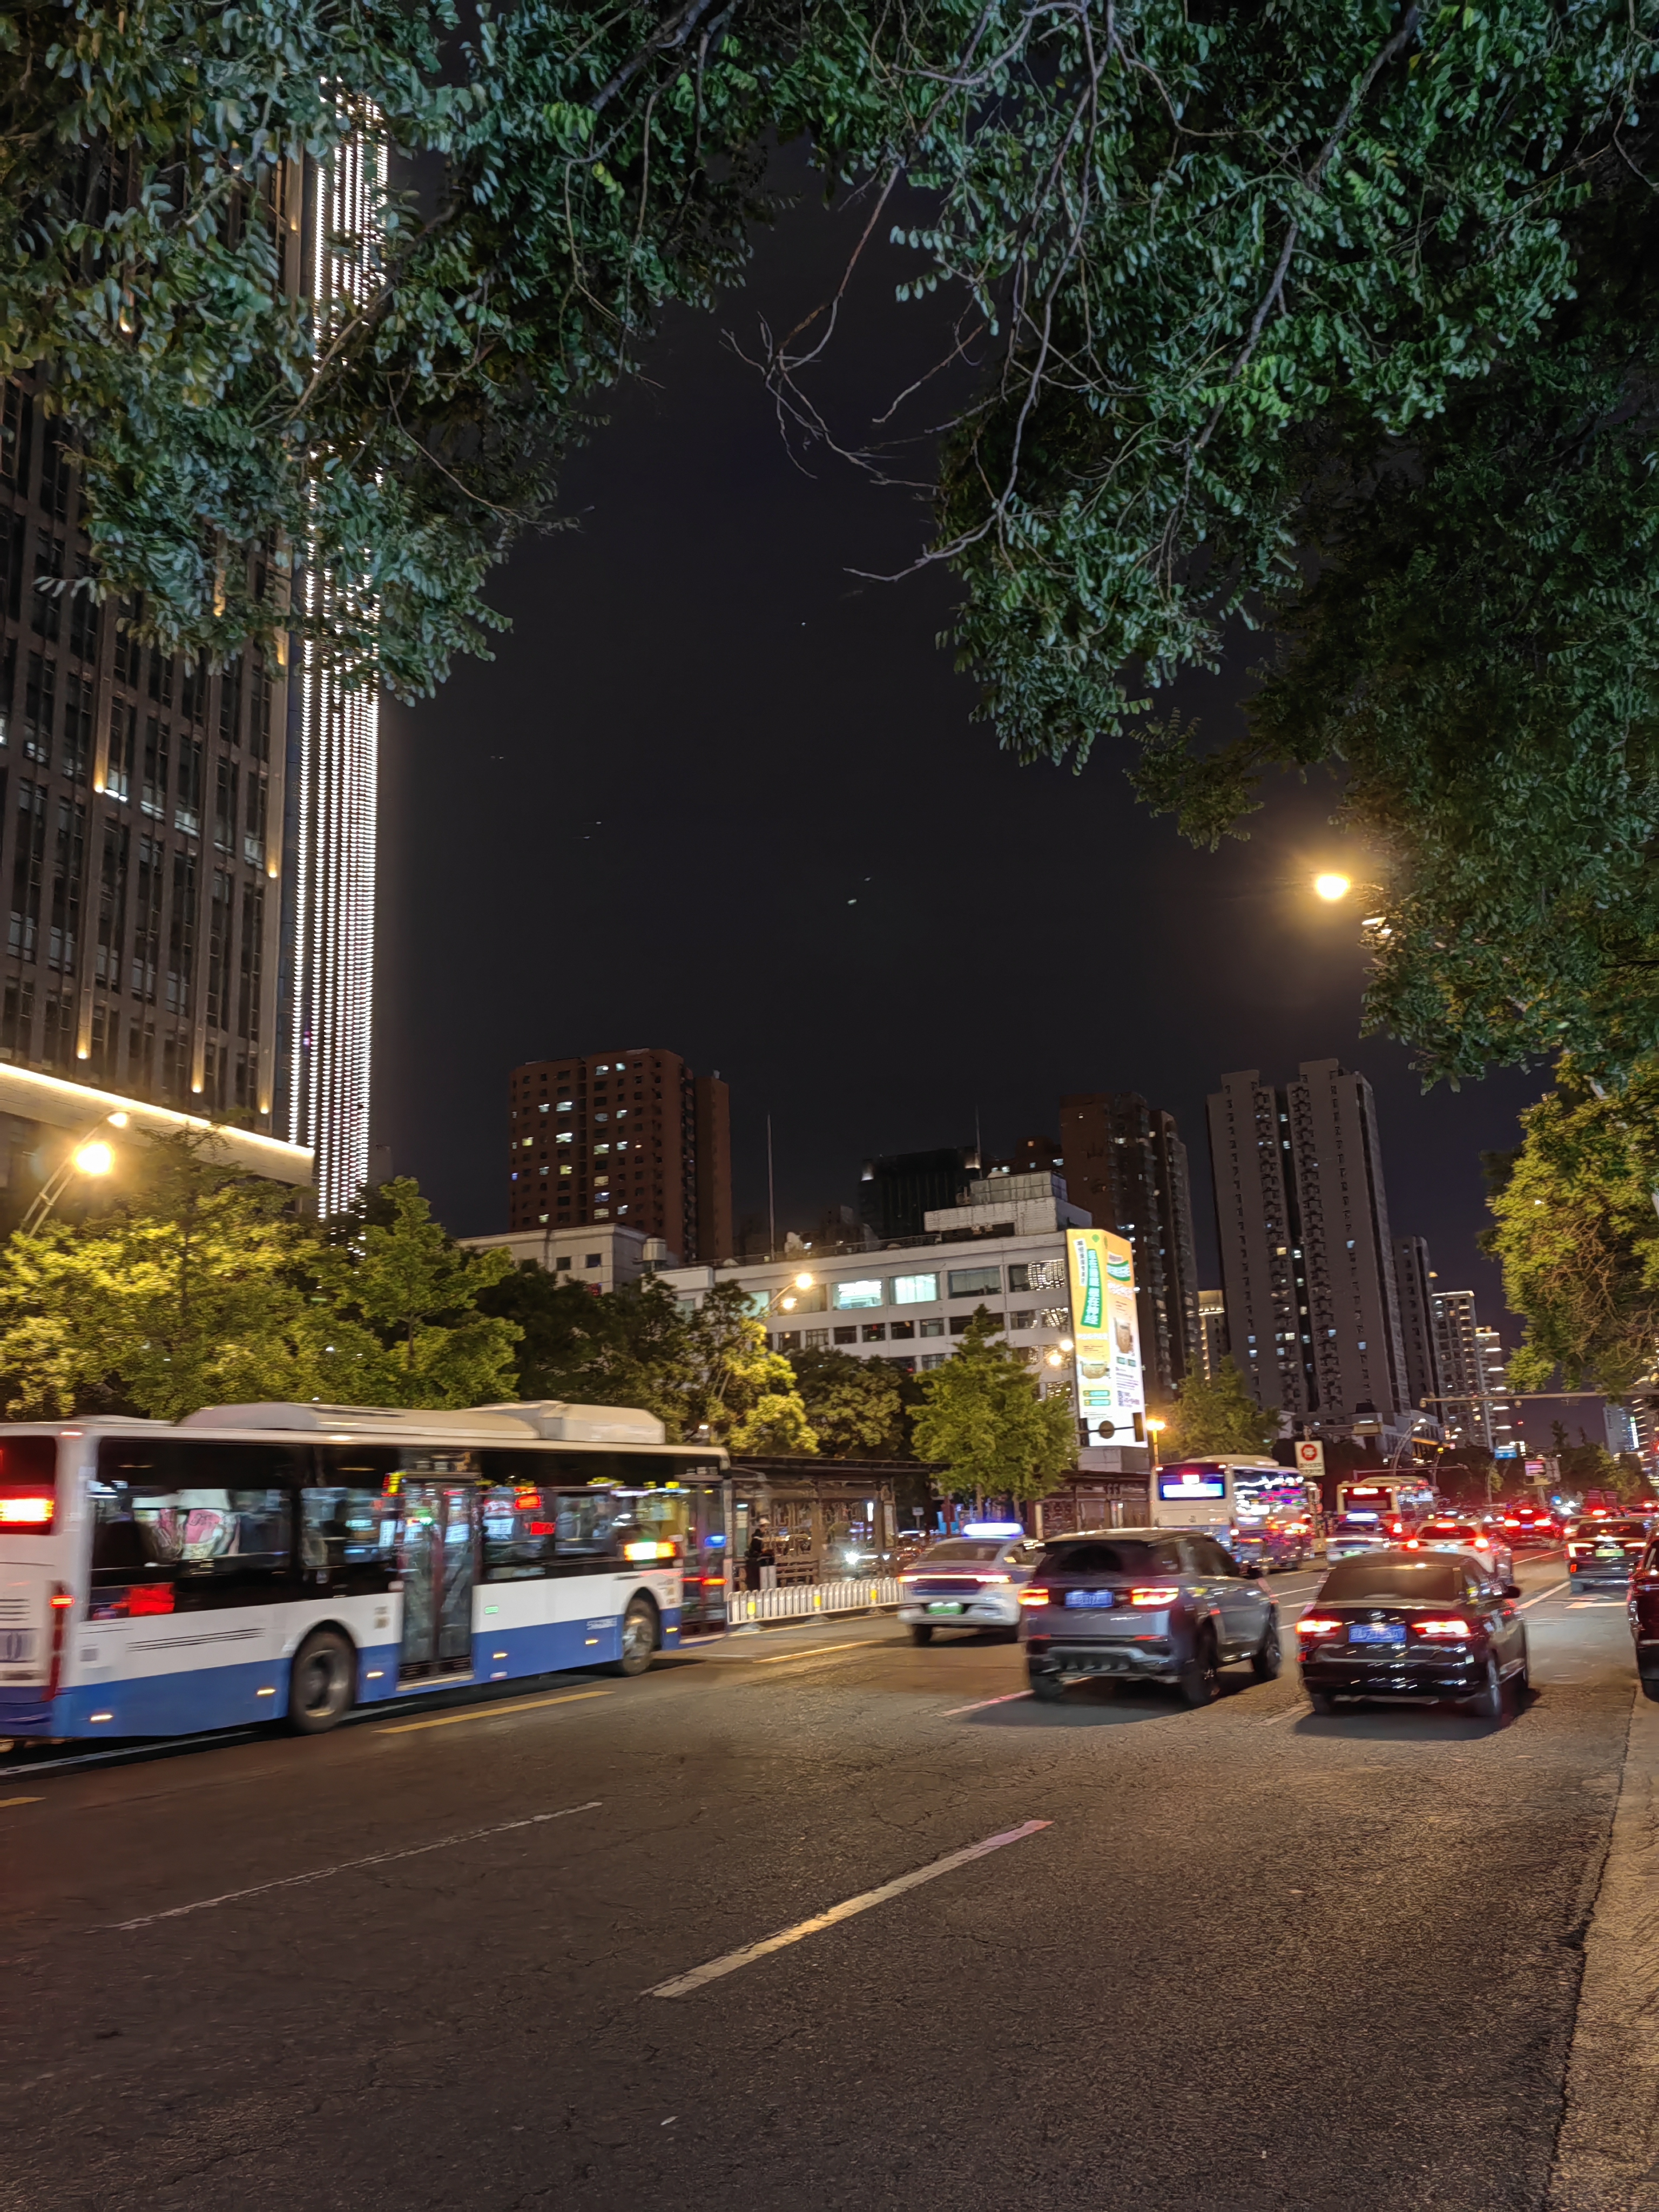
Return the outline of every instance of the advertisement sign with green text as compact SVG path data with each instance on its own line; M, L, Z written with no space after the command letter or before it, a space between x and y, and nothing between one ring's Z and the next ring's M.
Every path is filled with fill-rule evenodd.
M1125 1239L1101 1230L1072 1228L1066 1232L1079 1412L1086 1426L1088 1444L1133 1445L1144 1440L1145 1396L1139 1351L1132 1245Z

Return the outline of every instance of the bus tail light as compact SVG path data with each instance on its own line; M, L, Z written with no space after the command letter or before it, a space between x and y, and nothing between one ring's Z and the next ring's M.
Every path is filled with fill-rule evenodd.
M1133 1588L1130 1594L1131 1604L1135 1607L1166 1607L1176 1601L1180 1595L1179 1586L1146 1586Z
M51 1528L54 1519L55 1498L51 1493L15 1493L0 1496L0 1527L41 1532Z
M52 1620L51 1658L46 1694L49 1702L57 1696L61 1675L64 1640L73 1606L73 1595L62 1583L53 1583L49 1601Z

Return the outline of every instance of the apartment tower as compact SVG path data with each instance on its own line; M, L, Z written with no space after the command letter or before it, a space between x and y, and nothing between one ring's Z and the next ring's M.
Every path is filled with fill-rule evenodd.
M615 1222L664 1241L677 1263L714 1264L732 1256L729 1090L718 1076L697 1077L677 1054L657 1048L570 1056L523 1065L509 1078L509 1230L570 1229L597 1222Z
M1443 1386L1438 1354L1433 1299L1434 1276L1425 1241L1419 1237L1396 1237L1394 1244L1395 1270L1409 1403L1437 1420L1444 1420Z
M1327 1060L1301 1063L1298 1077L1281 1090L1262 1084L1255 1070L1229 1073L1209 1102L1209 1128L1228 1328L1233 1354L1260 1403L1324 1431L1399 1432L1410 1404L1373 1093L1365 1078Z
M1493 1442L1492 1421L1485 1395L1486 1382L1480 1354L1480 1331L1472 1291L1439 1291L1431 1292L1437 1357L1445 1402L1440 1410L1449 1443L1464 1442L1490 1450Z
M1060 1102L1061 1140L1067 1198L1091 1215L1094 1225L1126 1237L1133 1246L1142 1361L1149 1399L1165 1403L1187 1375L1204 1370L1188 1158L1173 1115L1152 1106L1138 1094L1067 1094Z

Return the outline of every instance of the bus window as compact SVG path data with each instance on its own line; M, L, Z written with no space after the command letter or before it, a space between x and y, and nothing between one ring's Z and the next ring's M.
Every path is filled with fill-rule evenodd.
M390 1564L395 1558L398 1504L398 1495L377 1483L372 1486L360 1479L357 1482L307 1487L301 1494L301 1559L304 1568L331 1571L364 1564Z
M92 1617L278 1598L291 1595L292 1516L285 1455L261 1446L199 1445L164 1440L154 1445L107 1444L100 1447L98 1478L93 1482ZM135 1605L123 1584L141 1586L145 1594Z

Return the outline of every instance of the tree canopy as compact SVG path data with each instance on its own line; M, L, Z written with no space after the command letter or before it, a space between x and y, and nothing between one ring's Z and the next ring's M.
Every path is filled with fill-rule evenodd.
M1076 1464L1077 1434L1069 1395L1041 1395L1040 1388L982 1306L976 1309L952 1356L923 1382L924 1401L913 1418L913 1440L919 1456L941 1464L932 1480L948 1496L1000 1498L1017 1502L1045 1495Z
M1251 1398L1243 1375L1230 1356L1219 1363L1213 1380L1194 1370L1177 1388L1176 1397L1158 1443L1160 1461L1221 1453L1256 1455L1269 1450L1279 1432L1278 1410L1262 1408Z
M9 75L0 124L0 373L36 374L82 472L96 577L161 641L218 656L289 629L412 695L488 638L487 574L521 530L556 520L558 463L673 301L703 305L742 274L771 143L802 137L831 190L860 194L860 238L890 228L915 258L905 290L951 306L939 367L912 395L919 448L853 453L877 474L936 468L934 527L917 558L948 566L961 590L952 635L1002 741L1026 757L1082 761L1103 735L1143 733L1140 790L1204 842L1240 828L1272 770L1331 768L1376 855L1371 1011L1447 1075L1563 1048L1615 1077L1659 1035L1656 708L1652 180L1656 0L1492 0L1480 8L1358 0L1215 12L1164 0L1032 8L1024 0L684 0L605 9L532 0L464 29L448 0L398 4L0 0ZM1213 664L1237 620L1270 625L1281 645L1241 740L1209 751L1143 710L1182 666ZM387 184L365 238L325 234L337 280L319 311L300 280L289 164L327 159L353 133ZM787 418L834 441L811 394L841 295L771 349L765 374ZM295 585L296 560L350 586L326 609Z

